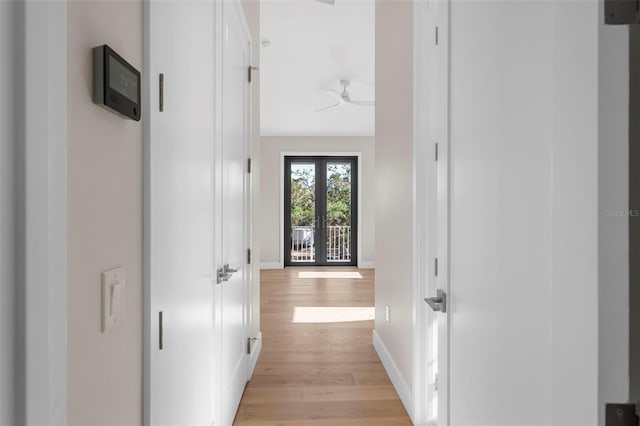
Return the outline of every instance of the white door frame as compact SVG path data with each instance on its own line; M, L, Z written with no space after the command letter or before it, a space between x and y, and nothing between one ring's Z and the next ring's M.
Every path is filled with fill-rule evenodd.
M24 357L26 371L38 371L38 377L29 376L25 388L42 390L30 394L26 404L28 418L51 424L66 424L67 394L66 387L67 357L66 338L67 306L66 302L67 262L66 239L66 106L66 88L66 29L66 2L28 2L26 13L29 38L25 47L29 70L25 78L30 82L25 99L27 111L24 117L31 130L26 136L28 142L26 160L34 166L27 169L27 206L38 205L45 209L30 208L24 224L27 230L38 230L38 234L27 231L27 247L36 239L40 245L42 235L49 235L47 250L43 252L28 251L25 258L27 287L26 296L28 324L49 324L49 329L39 329L33 325L26 331L28 341L34 345ZM420 1L416 1L414 23L414 63L425 61L424 44L431 40L431 32L419 18L424 13ZM426 348L417 344L414 353L414 392L417 422L422 418L420 401L426 389L421 362L424 358ZM424 294L421 284L424 278L422 271L415 271L414 289L415 313L415 342L425 342L426 332L420 321ZM414 142L416 160L433 152L426 148L425 130L416 119ZM416 91L414 117L424 110L424 74L414 73ZM284 155L355 155L361 159L361 153L329 153L281 152L281 201L283 195ZM428 199L416 174L415 216L424 214L420 207ZM414 240L414 264L418 265L427 254ZM283 232L280 232L280 266L284 267L282 256L284 248ZM358 240L362 235L361 208L358 208ZM280 205L280 225L282 231L284 224L284 212ZM425 235L426 230L417 226L416 238ZM42 377L49 377L50 386L42 386ZM361 252L362 244L358 241L358 262L362 260ZM359 187L358 203L361 205L362 191ZM360 187L363 179L359 176Z
M1 345L14 349L12 357L5 361L11 364L19 386L10 395L0 394L4 402L12 397L14 413L3 413L3 419L13 417L14 423L62 425L67 423L67 11L66 2L50 1L37 2L23 1L2 3L2 36L10 34L13 46L1 45L3 69L12 72L2 84L2 91L9 82L16 91L7 97L19 106L10 112L15 114L11 129L2 129L14 135L12 140L1 142L15 144L10 150L15 159L13 176L2 176L12 182L14 194L2 193L3 197L12 197L17 207L13 218L16 234L14 240L14 280L7 284L16 299L15 310L9 314L13 317L13 331L19 339L19 344ZM11 21L12 28L3 27Z
M251 168L248 162L254 162L257 160L252 158L253 148L254 123L253 106L254 101L253 92L253 82L249 87L247 96L248 104L245 119L245 127L246 141L245 152L248 161L246 165L244 186L245 190L245 216L244 225L245 245L248 251L252 249L254 236L252 224L253 220L253 194L252 175L254 172ZM245 332L247 339L251 337L253 304L252 306L252 290L255 286L259 287L260 283L254 283L255 278L252 272L253 270L252 266L254 262L260 262L251 254L251 263L246 262L245 281L245 296L246 300L245 313ZM254 66L253 62L254 42L244 9L241 1L235 0L236 7L238 7L243 29L249 42L248 55L249 66ZM254 344L253 352L247 355L248 360L247 365L247 381L250 380L258 360L261 349L261 338L260 334Z
M356 157L358 166L357 193L358 191L357 202L357 268L364 267L362 260L362 211L361 207L362 203L362 152L319 152L315 151L311 152L297 151L280 151L280 185L279 189L280 193L279 206L279 215L280 219L279 228L279 268L284 270L284 254L285 240L284 236L285 220L284 204L285 196L284 192L285 172L285 157L290 156L302 156L311 157L315 156L336 157Z
M253 48L253 41L244 10L240 0L224 0L216 3L216 29L215 80L216 97L215 104L215 142L216 170L215 174L216 208L216 234L221 237L223 224L223 167L222 160L223 140L222 125L224 112L222 94L224 82L223 76L225 7L234 7L237 11L242 29L249 43L248 52L248 62L251 67ZM243 271L243 290L245 302L243 316L243 332L247 342L250 335L251 322L252 300L251 295L252 281L251 266L245 257ZM248 162L246 162L243 185L244 192L243 197L244 212L243 225L243 239L246 249L251 249L251 175L248 171ZM248 85L246 112L244 119L244 128L245 140L244 153L247 161L251 156L253 140L252 91L252 87ZM216 378L218 385L215 390L216 400L214 404L214 414L217 422L221 423L223 419L222 415L223 405L221 384L222 370L222 353L217 350L216 355L218 359L218 373ZM215 287L215 315L216 331L215 342L218 348L222 345L221 325L222 315L222 284ZM244 353L246 360L245 378L249 382L259 354L257 346L252 354ZM219 265L223 264L223 242L221 238L217 238L215 245L215 256Z
M26 229L39 232L27 232L27 247L31 246L36 238L38 244L42 244L42 234L49 237L46 251L41 252L27 251L25 258L27 291L25 295L29 324L49 324L49 328L39 328L33 325L27 330L26 338L34 345L29 347L29 353L24 353L24 370L36 373L27 378L26 389L41 389L30 394L26 405L28 418L48 424L66 424L67 394L66 386L67 366L66 326L67 322L66 284L67 280L66 215L66 97L67 27L65 2L27 2L26 14L29 37L25 47L29 70L24 76L30 83L25 97L26 107L25 121L28 125L26 160L34 166L27 169L26 201L28 206L37 205L45 208L41 209L29 207L30 214L24 218ZM431 32L418 18L422 12L416 0L416 14L414 20L414 60L417 64L425 59L423 44L431 40ZM426 334L417 313L422 309L423 292L420 285L422 276L416 272L414 283L415 340L424 343ZM414 354L414 397L419 399L426 389L419 365L424 355L424 348L417 345ZM414 117L425 102L422 89L425 83L423 74L414 73L416 92ZM414 137L415 154L430 153L425 148L424 129L417 125ZM415 199L416 213L423 214L418 206L426 201L426 195L416 186ZM423 249L415 244L414 264L418 264L425 254ZM314 155L307 152L287 152L282 155ZM281 268L284 245L281 235L280 248ZM42 377L49 377L49 386L42 386ZM360 155L360 153L333 153L335 155ZM283 211L280 205L281 215L280 225L283 230ZM417 239L425 230L417 228ZM357 259L361 261L361 242ZM362 192L359 187L359 205ZM317 153L324 156L332 153ZM416 398L416 407L421 406ZM359 216L359 228L362 222Z
M449 295L449 222L449 76L449 0L414 0L414 151L414 206L413 272L414 326L413 374L414 420L417 425L430 424L437 409L437 426L448 425L449 414L448 347L449 314L434 313L424 303L424 298L435 296L436 289L443 289ZM434 395L433 372L429 364L430 354L434 347L440 347L438 357L438 407L429 407L424 403ZM438 315L438 342L433 341L433 335L429 330L433 315ZM432 58L437 60L439 54L443 66L434 71ZM443 92L431 93L434 84L444 88ZM438 258L438 278L435 277L434 264Z
M423 284L428 282L431 271L431 262L423 259L433 258L429 244L429 229L432 219L428 214L429 201L433 199L427 179L433 172L434 151L429 149L434 144L428 140L429 131L426 121L417 119L426 115L428 109L425 95L427 91L426 68L425 40L429 40L430 36L426 32L424 27L417 24L421 22L428 22L427 2L418 0L414 3L414 55L414 112L413 171L414 189L413 216L414 238L413 242L414 266L413 298L414 302L413 398L414 413L412 417L416 425L427 425L427 407L423 404L427 399L427 368L426 363L428 331L427 324L427 312L424 308L422 299L429 297L427 286ZM417 218L428 218L426 222Z

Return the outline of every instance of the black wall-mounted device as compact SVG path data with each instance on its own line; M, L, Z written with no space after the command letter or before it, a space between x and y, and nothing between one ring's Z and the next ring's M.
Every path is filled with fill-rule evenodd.
M141 117L141 73L131 65L106 44L93 48L93 102L107 108L125 117L138 121Z

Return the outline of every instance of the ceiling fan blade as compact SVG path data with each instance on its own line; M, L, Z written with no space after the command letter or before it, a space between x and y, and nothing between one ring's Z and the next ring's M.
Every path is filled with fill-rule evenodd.
M316 0L316 1L327 4L331 5L335 5L335 0Z
M325 92L330 96L340 102L344 101L340 93L337 91L333 89L326 89Z
M335 108L341 105L343 103L338 102L338 103L325 107L321 108L317 110L316 111L316 112L320 112L330 110Z
M373 106L375 105L375 101L365 100L361 100L363 101L350 101L349 103L360 106Z

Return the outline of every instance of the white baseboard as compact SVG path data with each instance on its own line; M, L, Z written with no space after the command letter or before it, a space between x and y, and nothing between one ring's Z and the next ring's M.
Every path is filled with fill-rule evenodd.
M252 376L254 371L261 351L262 343L262 333L258 331L257 339L253 346L253 350L249 357L249 381Z
M358 268L363 269L374 269L375 267L375 262L371 261L363 261L358 263Z
M273 263L262 263L260 264L260 268L264 270L275 269L283 269L283 265L281 263L277 262Z
M388 351L386 347L375 330L373 330L373 345L387 373L412 421L414 422L413 398L411 390L402 376L399 370Z

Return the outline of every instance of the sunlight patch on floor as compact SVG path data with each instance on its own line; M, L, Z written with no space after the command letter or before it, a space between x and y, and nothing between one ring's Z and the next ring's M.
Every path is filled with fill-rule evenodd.
M363 279L362 275L356 271L302 271L298 273L298 278L335 278L358 279Z
M325 323L348 322L373 320L375 317L375 307L294 307L292 323Z

